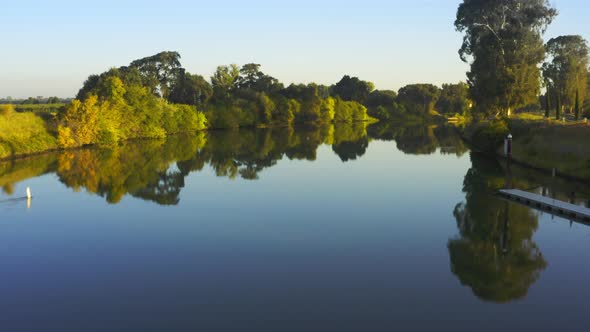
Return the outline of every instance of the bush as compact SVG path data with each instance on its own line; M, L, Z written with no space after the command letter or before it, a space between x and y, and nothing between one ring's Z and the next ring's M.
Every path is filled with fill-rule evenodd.
M503 120L495 120L486 124L480 125L473 131L472 138L472 142L475 147L485 152L495 153L498 148L503 144L504 140L509 133L509 129L507 123Z
M335 111L336 101L333 97L329 97L325 99L322 102L320 109L320 117L323 122L330 122L334 119L335 115Z
M391 115L389 111L383 106L378 106L376 110L372 115L374 117L380 120L389 120L391 117Z
M275 110L272 115L272 120L273 124L278 125L289 125L293 122L296 113L298 113L300 108L300 104L296 101L292 99L288 99L284 97L278 97Z
M335 112L334 121L339 122L345 122L366 121L368 118L367 113L367 109L362 105L354 101L344 101L338 98L335 104Z

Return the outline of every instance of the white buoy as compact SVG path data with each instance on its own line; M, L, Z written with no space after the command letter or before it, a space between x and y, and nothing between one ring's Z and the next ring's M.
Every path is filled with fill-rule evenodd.
M26 195L27 199L31 199L32 197L30 187L27 187L26 190Z

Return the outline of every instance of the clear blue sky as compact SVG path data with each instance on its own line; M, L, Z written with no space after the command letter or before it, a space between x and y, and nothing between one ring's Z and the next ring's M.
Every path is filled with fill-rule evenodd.
M166 1L116 1L108 0L88 2L58 0L54 1L1 0L0 23L2 46L0 53L0 96L26 97L39 95L69 97L74 95L88 75L126 64L133 60L165 50L180 51L183 65L191 72L209 77L219 64L256 62L263 65L262 70L286 83L300 82L335 83L346 73L372 81L381 89L397 89L405 84L423 82L439 84L464 80L467 67L456 55L462 38L454 29L453 24L459 0L324 1L320 0L278 1L237 0L197 1L170 0ZM580 34L590 40L589 9L586 0L551 0L552 4L558 8L560 15L547 33L546 38L564 34Z

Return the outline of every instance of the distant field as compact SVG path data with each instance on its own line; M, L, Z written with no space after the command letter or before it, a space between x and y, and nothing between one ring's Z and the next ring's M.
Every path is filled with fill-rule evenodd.
M29 112L42 113L59 112L65 110L66 103L60 103L58 104L18 104L14 105L17 112Z

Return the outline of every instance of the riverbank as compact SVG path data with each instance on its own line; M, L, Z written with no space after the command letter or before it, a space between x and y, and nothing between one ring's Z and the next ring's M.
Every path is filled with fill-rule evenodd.
M11 159L20 156L30 155L58 149L58 144L55 131L55 126L51 126L51 121L48 121L33 113L21 113L15 112L13 107L9 106L1 105L0 110L0 160Z
M503 143L505 137L509 134L513 136L512 149L512 160L516 163L548 173L555 171L556 175L575 180L590 182L590 144L585 144L586 139L590 136L590 125L583 121L569 122L546 119L539 115L529 114L521 114L502 120L486 121L466 124L460 131L463 138L475 149L504 159Z
M15 107L11 105L0 105L0 161L7 161L21 159L56 151L68 150L91 146L105 146L97 142L69 147L60 145L58 129L58 121L56 116L48 113L19 112L15 111ZM264 128L270 129L278 128L303 127L307 126L318 127L330 125L348 124L354 126L362 123L364 128L369 125L379 121L367 115L364 120L350 122L344 121L339 121L304 123L293 123L285 125L272 125L242 126L241 129ZM173 136L181 134L188 134L209 131L231 131L237 128L220 128L209 127L198 130L179 130L173 131L162 137L146 137L142 136L132 137L107 146L117 145L126 141L153 139L161 139L168 136ZM177 128L182 127L178 124Z

